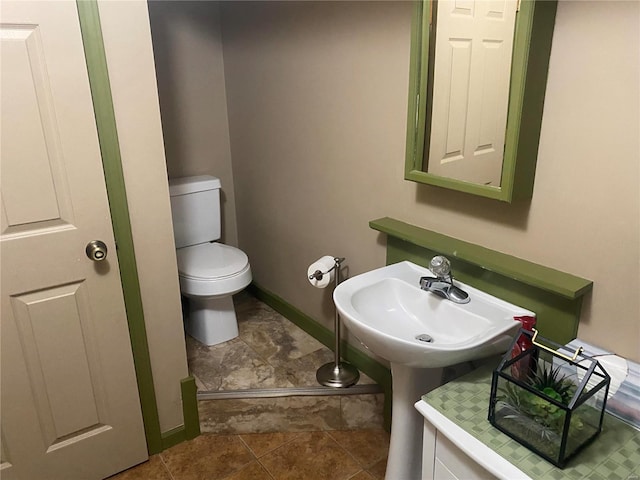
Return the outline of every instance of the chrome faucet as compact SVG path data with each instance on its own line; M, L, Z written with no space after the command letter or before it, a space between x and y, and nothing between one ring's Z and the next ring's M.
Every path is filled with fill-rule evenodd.
M429 268L437 277L424 276L420 278L420 289L432 292L455 303L464 304L470 301L469 295L463 290L453 284L453 278L451 272L451 268L449 260L443 256L436 256L431 259Z

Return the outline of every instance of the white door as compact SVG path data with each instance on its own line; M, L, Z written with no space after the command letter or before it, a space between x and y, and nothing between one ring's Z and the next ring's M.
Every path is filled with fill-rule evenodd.
M481 184L500 186L507 116L510 72L517 0L442 0L437 2L436 38L433 99L428 172L438 175Z
M92 104L76 6L74 1L2 1L0 13L0 61L1 121L0 143L1 223L0 241L1 297L1 415L2 441L0 475L3 480L76 479L100 479L146 460L147 452L129 335ZM109 247L106 260L90 261L84 247L93 239L102 241Z

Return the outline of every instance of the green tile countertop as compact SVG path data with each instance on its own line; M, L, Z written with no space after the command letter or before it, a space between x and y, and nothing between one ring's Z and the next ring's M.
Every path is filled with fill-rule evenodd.
M624 480L640 478L640 432L632 427L607 413L604 418L603 431L591 444L569 461L565 469L559 469L492 426L487 419L490 395L492 366L484 366L423 396L422 400L472 436L486 445L524 473L533 479L551 479Z

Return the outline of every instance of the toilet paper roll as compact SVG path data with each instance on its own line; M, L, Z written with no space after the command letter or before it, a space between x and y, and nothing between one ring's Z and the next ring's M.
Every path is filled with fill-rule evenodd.
M308 267L307 277L312 285L317 288L325 288L334 281L335 275L335 269L328 273L324 273L333 268L335 264L335 259L331 256L323 256ZM322 279L308 278L318 271L323 272Z

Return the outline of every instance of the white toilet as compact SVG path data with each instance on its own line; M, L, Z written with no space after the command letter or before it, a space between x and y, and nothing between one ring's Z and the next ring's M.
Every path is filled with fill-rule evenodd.
M246 287L253 280L247 255L242 250L216 242L221 237L220 180L216 177L204 175L171 179L169 183L174 235L176 244L180 288L183 295L189 298L189 311L185 323L187 333L202 343L208 345L213 345L224 342L238 336L238 328L232 296Z

